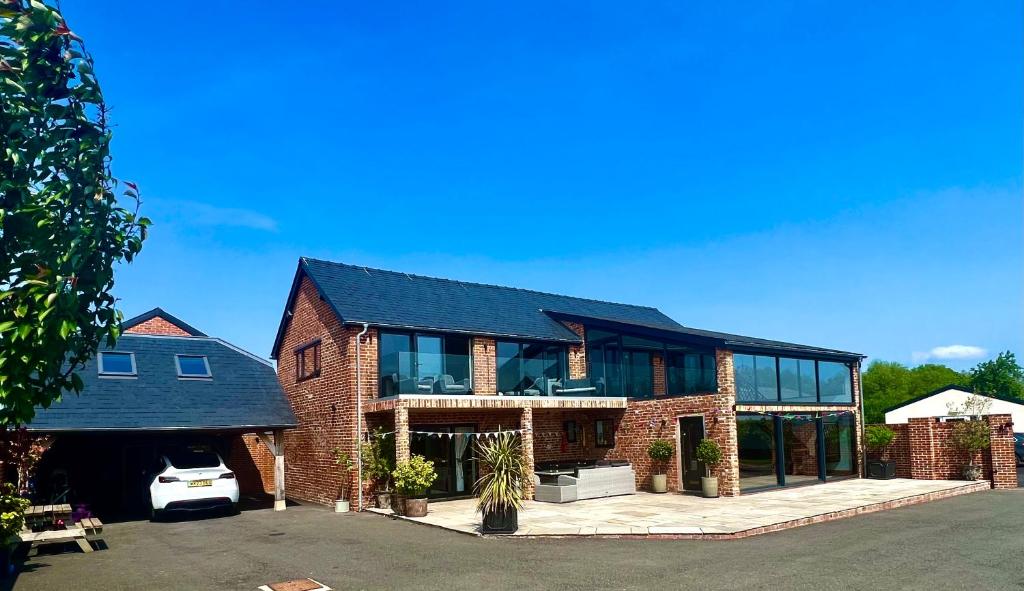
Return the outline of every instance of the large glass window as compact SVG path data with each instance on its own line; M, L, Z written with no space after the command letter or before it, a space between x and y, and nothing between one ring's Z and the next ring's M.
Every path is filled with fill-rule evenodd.
M599 329L588 329L586 336L587 346L588 374L601 395L637 398L648 398L654 396L654 381L664 377L667 389L666 394L677 395L717 392L717 375L713 349L682 345L677 343L611 332ZM664 360L664 369L660 363L656 368L654 362L657 356Z
M667 376L668 394L684 394L713 393L717 391L717 377L715 355L708 353L703 353L687 348L669 345L668 349Z
M784 461L783 467L784 481L786 485L813 483L819 480L817 422L813 416L805 415L798 415L792 418L782 418Z
M380 396L389 396L400 394L471 394L472 367L470 354L471 346L469 337L458 335L440 335L381 332L379 338Z
M808 359L802 359L735 353L734 358L735 383L738 402L757 403L810 404L852 404L851 368L845 363Z
M847 404L853 402L852 394L851 371L847 365L841 363L820 361L818 365L818 373L820 385L820 402L825 403L836 403Z
M739 414L737 418L737 431L738 453L741 491L777 486L778 482L776 466L777 457L776 450L775 424L773 418L769 416Z
M499 393L505 395L523 395L544 396L553 395L558 388L562 387L567 374L567 351L566 346L536 343L524 343L505 341L499 341L496 346L497 368L497 388Z
M855 475L857 467L855 448L855 420L852 413L818 417L812 414L774 416L740 412L737 416L737 435L741 491L782 485L787 486L816 483L828 479Z

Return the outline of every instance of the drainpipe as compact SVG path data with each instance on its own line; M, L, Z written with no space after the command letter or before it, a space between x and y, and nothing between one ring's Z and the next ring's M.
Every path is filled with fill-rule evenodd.
M362 388L361 371L361 342L362 338L368 331L368 323L363 323L362 331L357 335L356 352L356 376L357 380L356 399L357 404L356 407L357 414L356 421L356 457L358 496L357 511L362 511L363 505L362 473L361 464L361 426L362 422L361 401L362 397L361 392Z

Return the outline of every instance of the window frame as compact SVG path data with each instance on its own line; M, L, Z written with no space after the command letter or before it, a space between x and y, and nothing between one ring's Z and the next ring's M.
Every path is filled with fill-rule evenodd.
M175 354L175 365L177 373L177 377L180 379L212 379L212 374L211 369L207 355L197 354ZM183 372L180 361L181 357L192 358L201 358L205 367L206 373L202 375L198 374L188 374Z
M413 356L413 378L419 381L418 368L419 364L418 359L419 352L418 337L435 337L440 338L441 344L440 356L442 365L442 371L447 371L447 357L452 354L447 353L447 337L453 337L466 338L468 347L468 378L470 382L469 394L473 394L474 382L474 344L475 338L471 335L461 333L432 331L382 329L378 330L377 347L378 361L382 358L381 353L382 335L389 334L408 336L410 340L410 352ZM378 369L378 384L377 393L378 397L384 397L382 393L382 377Z
M500 387L500 374L501 366L499 362L498 351L500 344L515 345L517 349L516 357L518 361L519 376L517 384L521 385L525 380L527 373L527 359L525 355L526 347L533 345L542 347L542 363L549 348L558 348L558 362L561 367L560 377L556 378L564 381L569 379L569 347L566 343L532 340L499 338L494 340L495 382L495 393L507 392ZM506 393L505 395L520 395L521 389L512 389L510 394Z
M594 326L586 325L584 339L587 377L595 383L598 378L605 378L605 396L622 397L633 400L647 400L690 396L713 395L718 393L719 389L717 368L718 364L717 355L715 347L682 340L660 339L598 325ZM669 384L669 357L686 355L686 353L697 354L700 360L702 376L706 371L713 382L714 390L707 391L697 390L693 392L672 393ZM632 378L632 370L625 362L626 355L644 351L650 354L651 390L650 395L631 395L626 393L627 386ZM620 394L612 396L606 393L610 388L607 352L610 348L617 352L618 380ZM655 362L656 355L661 357L664 376L665 393L657 396L654 392L654 383L657 377ZM595 374L593 363L594 358L593 351L600 351L601 376ZM710 358L714 364L714 368L705 368L705 358ZM643 345L644 340L650 345Z
M299 346L294 349L296 382L300 382L316 378L320 376L322 363L321 358L321 351L322 339L316 339ZM305 362L305 352L313 348L313 361L314 367L312 371L306 373Z
M608 418L601 419L596 419L594 422L595 435L594 433L594 442L595 448L610 449L615 447L615 424L614 419ZM604 428L600 429L602 433L606 433L607 438L607 443L603 444L599 443L599 436L598 425L608 424L608 428L606 432Z
M797 407L801 406L844 407L853 407L857 405L857 393L854 387L855 381L853 376L854 362L847 361L831 358L824 358L802 355L768 353L758 350L737 349L732 351L733 355L743 355L755 358L755 368L754 373L756 382L756 358L761 357L774 358L775 368L776 396L774 400L742 400L736 397L736 404ZM815 379L815 400L811 402L799 402L783 401L782 396L781 359L813 362ZM821 386L820 363L831 363L846 366L848 374L850 387L850 402L821 402ZM739 391L735 361L733 367L734 386L738 395Z
M122 351L99 351L97 361L97 372L100 377L137 377L138 371L135 354L134 352ZM104 369L104 356L108 354L117 355L127 355L131 363L131 370L127 372L108 371Z

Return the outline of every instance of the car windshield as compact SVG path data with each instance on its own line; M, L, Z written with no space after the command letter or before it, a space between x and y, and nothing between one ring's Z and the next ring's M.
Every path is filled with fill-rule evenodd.
M216 453L207 449L194 448L179 448L168 450L166 455L173 467L180 469L203 468L210 468L220 466L220 459Z

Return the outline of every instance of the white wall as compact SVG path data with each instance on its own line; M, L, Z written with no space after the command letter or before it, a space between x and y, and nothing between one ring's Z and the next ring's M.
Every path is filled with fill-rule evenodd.
M960 408L973 395L959 390L950 389L886 413L885 422L890 424L901 423L907 423L909 418L944 416L950 415L948 403ZM1024 404L989 398L991 405L986 414L1011 414L1015 432L1024 432Z

